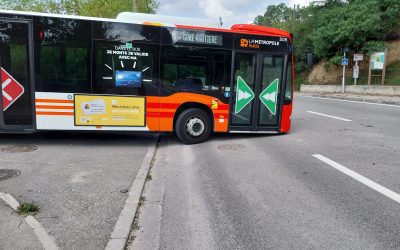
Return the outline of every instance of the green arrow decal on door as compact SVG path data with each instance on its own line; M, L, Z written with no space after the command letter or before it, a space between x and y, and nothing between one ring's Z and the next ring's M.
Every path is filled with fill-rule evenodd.
M255 95L253 91L252 90L240 76L237 77L236 94L236 98L235 113L237 114L253 100Z
M259 97L262 102L273 115L276 115L277 103L277 95L278 91L279 79L275 79L267 88L263 90L259 96Z

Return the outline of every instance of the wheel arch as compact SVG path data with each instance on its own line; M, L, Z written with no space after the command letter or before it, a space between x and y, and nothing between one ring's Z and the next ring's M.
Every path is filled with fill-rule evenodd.
M215 124L214 123L214 115L210 107L202 103L194 102L185 102L179 106L174 115L173 124L173 130L175 130L176 125L176 121L180 114L184 111L190 108L197 108L201 109L206 112L210 119L211 123L211 131L214 131Z

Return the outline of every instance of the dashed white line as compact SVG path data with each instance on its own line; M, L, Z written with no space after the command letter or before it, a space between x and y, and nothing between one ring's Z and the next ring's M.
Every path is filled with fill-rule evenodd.
M399 203L400 203L400 194L397 193L361 175L353 171L334 161L330 159L319 154L314 154L312 156L327 164L341 172L354 179L358 181L372 189Z
M339 120L349 122L353 120L348 119L335 116L325 114L317 112L311 111L306 111L309 113L322 116L331 118Z
M329 100L343 102L356 103L370 105L384 106L400 108L400 105L390 104L378 103L368 102L360 101L346 100L333 98L323 97L317 97L313 96L301 95L302 97L306 97L310 98L319 99Z

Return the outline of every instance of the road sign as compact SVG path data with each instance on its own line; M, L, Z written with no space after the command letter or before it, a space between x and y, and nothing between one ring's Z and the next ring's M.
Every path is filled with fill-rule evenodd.
M363 54L354 54L353 60L356 61L363 61Z
M13 78L7 71L2 68L1 67L2 97L3 105L3 109L4 111L8 109L17 99L23 95L24 91L24 87Z
M259 96L259 97L262 102L273 115L276 115L277 103L277 96L279 81L279 79L275 79L266 89L263 90Z
M255 95L253 91L252 90L240 76L237 77L236 96L236 100L235 113L238 113L245 107L253 100Z
M341 65L344 66L348 66L349 62L348 58L343 58L342 61Z

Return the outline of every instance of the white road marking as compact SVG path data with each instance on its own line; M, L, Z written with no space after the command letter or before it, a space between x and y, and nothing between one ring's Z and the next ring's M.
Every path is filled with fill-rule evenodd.
M400 105L391 104L377 103L370 102L358 101L346 100L333 98L323 97L318 97L303 95L300 96L305 97L317 99L322 99L336 101L343 102L356 103L370 105L384 106L400 108Z
M59 249L55 242L55 240L47 233L45 229L33 216L29 215L29 216L25 217L25 220L29 226L33 229L34 233L37 237L45 250L57 250ZM8 205L14 210L17 211L19 206L20 206L19 202L9 194L1 193L0 191L0 198Z
M343 173L367 186L372 189L399 203L400 203L400 195L394 191L390 190L383 186L357 173L332 160L319 154L317 154L311 155L334 168Z
M322 116L331 118L340 120L348 122L352 121L352 120L339 117L325 114L312 111L306 111L309 113Z

